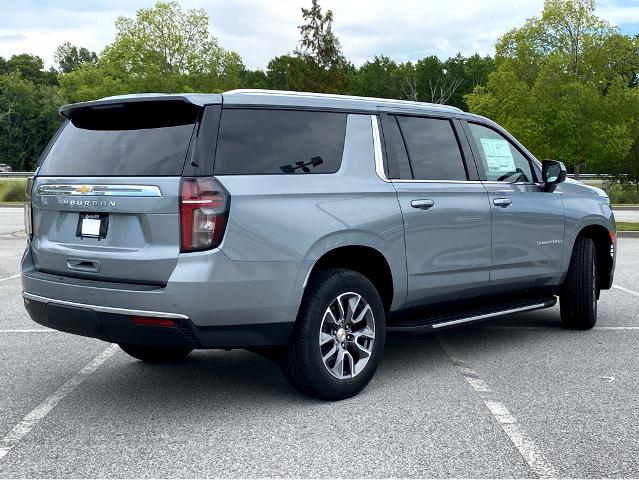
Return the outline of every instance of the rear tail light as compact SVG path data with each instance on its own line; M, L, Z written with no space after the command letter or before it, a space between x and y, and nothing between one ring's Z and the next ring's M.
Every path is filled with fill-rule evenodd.
M180 197L181 247L181 252L189 252L205 250L217 247L221 243L227 223L230 199L228 192L213 178L205 177L201 178L182 178Z
M24 208L24 217L25 231L28 238L32 237L33 230L32 207L32 197L33 177L29 177L27 181L26 188L26 200Z

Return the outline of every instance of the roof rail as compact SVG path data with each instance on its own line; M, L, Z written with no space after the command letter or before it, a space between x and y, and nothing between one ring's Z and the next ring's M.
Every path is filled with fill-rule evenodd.
M430 107L450 111L463 112L463 110L453 106L441 104L403 100L399 100L384 98L355 96L347 95L319 93L279 90L257 89L235 89L222 93L225 95L240 95L244 94L257 95L275 95L292 96L316 98L322 98L341 99L355 101L363 101L390 104L395 104L399 103L403 105L411 105L421 107Z

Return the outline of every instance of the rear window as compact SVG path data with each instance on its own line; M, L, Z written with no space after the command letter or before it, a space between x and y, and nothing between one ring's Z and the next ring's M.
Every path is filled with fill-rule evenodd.
M177 176L181 175L193 130L199 113L199 107L183 102L162 101L112 105L87 108L74 112L43 160L39 175L48 176Z
M236 109L225 109L222 113L214 170L216 175L233 174L305 174L334 173L339 170L343 152L347 113L280 110Z

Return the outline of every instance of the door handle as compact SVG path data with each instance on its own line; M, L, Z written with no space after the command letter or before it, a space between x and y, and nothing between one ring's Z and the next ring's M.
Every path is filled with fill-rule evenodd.
M427 210L434 206L435 201L428 199L419 199L417 200L413 200L411 201L411 205L414 209L415 208L423 210Z
M497 198L493 199L493 204L500 207L505 208L512 204L512 200L509 198Z

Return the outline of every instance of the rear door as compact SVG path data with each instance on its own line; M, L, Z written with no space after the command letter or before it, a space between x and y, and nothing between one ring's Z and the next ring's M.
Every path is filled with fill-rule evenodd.
M491 125L467 122L465 127L475 154L480 175L488 192L492 214L492 266L490 278L491 285L502 285L508 287L542 285L560 276L563 252L564 230L564 210L560 191L546 192L531 159L510 139Z
M467 143L456 127L456 121L451 119L401 115L383 117L384 136L389 162L389 171L395 170L393 182L397 192L404 220L408 277L408 305L438 301L456 297L477 295L488 284L491 256L490 210L486 191L477 178L477 173Z
M184 101L147 102L95 105L72 111L67 122L44 157L34 184L33 195L34 234L31 246L35 267L42 272L90 279L162 285L166 283L176 264L180 248L179 196L180 180L201 108Z

